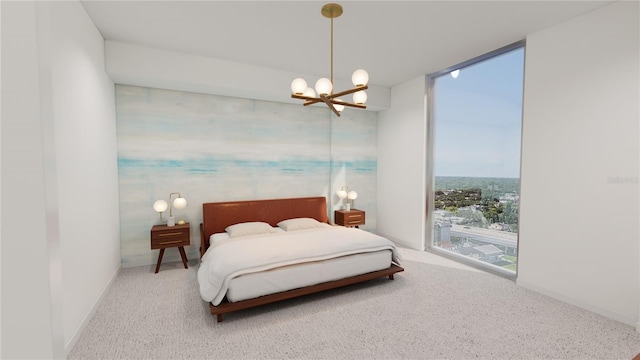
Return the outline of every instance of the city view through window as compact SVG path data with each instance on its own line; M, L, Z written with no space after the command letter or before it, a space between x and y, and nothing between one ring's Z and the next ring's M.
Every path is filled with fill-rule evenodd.
M435 177L434 218L434 245L443 249L480 260L506 269L515 272L517 263L517 244L519 192L519 179L514 178Z
M434 188L432 215L432 247L441 249L456 256L472 258L480 261L489 267L498 267L514 274L517 270L518 216L520 193L520 155L522 102L524 59L524 46L518 46L487 59L432 79L432 127Z

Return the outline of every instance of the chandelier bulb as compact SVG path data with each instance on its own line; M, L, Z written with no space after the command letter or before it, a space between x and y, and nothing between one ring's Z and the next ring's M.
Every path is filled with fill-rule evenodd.
M362 91L355 92L353 95L353 99L354 103L359 104L364 104L367 100L367 95L365 91L361 90Z
M332 93L333 87L332 83L331 82L328 78L321 78L316 82L315 87L316 92L320 95L328 95Z
M307 88L307 84L305 80L301 78L297 78L292 81L291 86L292 93L298 95L302 95Z
M304 90L303 95L303 96L312 97L310 98L314 98L316 97L316 93L314 89L310 87L308 87Z
M334 104L334 108L339 112L342 112L344 110L345 106L340 104ZM343 102L343 100L339 99L334 99L340 102Z
M356 86L363 86L367 85L369 78L369 76L367 72L363 69L358 69L353 72L352 77L352 83Z

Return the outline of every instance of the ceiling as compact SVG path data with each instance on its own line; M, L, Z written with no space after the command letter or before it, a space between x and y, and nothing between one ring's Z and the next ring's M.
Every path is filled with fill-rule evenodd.
M395 86L421 75L443 70L483 54L526 38L527 34L531 34L603 6L613 1L573 1L341 1L345 13L334 20L334 78L349 81L355 68L365 68L370 74L370 84L387 87ZM328 77L330 69L330 20L321 15L320 8L327 2L305 1L95 1L84 0L82 4L104 38L161 49L186 53L320 77Z

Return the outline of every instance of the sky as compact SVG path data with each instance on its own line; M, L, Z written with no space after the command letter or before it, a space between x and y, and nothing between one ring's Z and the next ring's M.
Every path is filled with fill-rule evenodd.
M462 68L457 78L453 78L449 73L436 78L433 92L434 106L434 176L492 177L519 178L520 170L520 157L524 56L524 48L521 47L493 58Z

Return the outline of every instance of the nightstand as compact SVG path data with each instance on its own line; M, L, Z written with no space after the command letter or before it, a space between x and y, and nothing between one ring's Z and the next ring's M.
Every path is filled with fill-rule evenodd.
M348 211L346 210L336 210L334 213L334 220L335 224L340 225L347 227L351 227L353 226L357 227L365 224L365 211L360 210L356 209L352 209Z
M170 227L163 225L154 225L151 230L151 250L160 249L160 251L157 262L155 273L158 273L161 264L165 249L173 247L178 247L185 269L189 268L188 267L186 255L184 250L184 246L190 246L190 227L189 223L177 225Z

